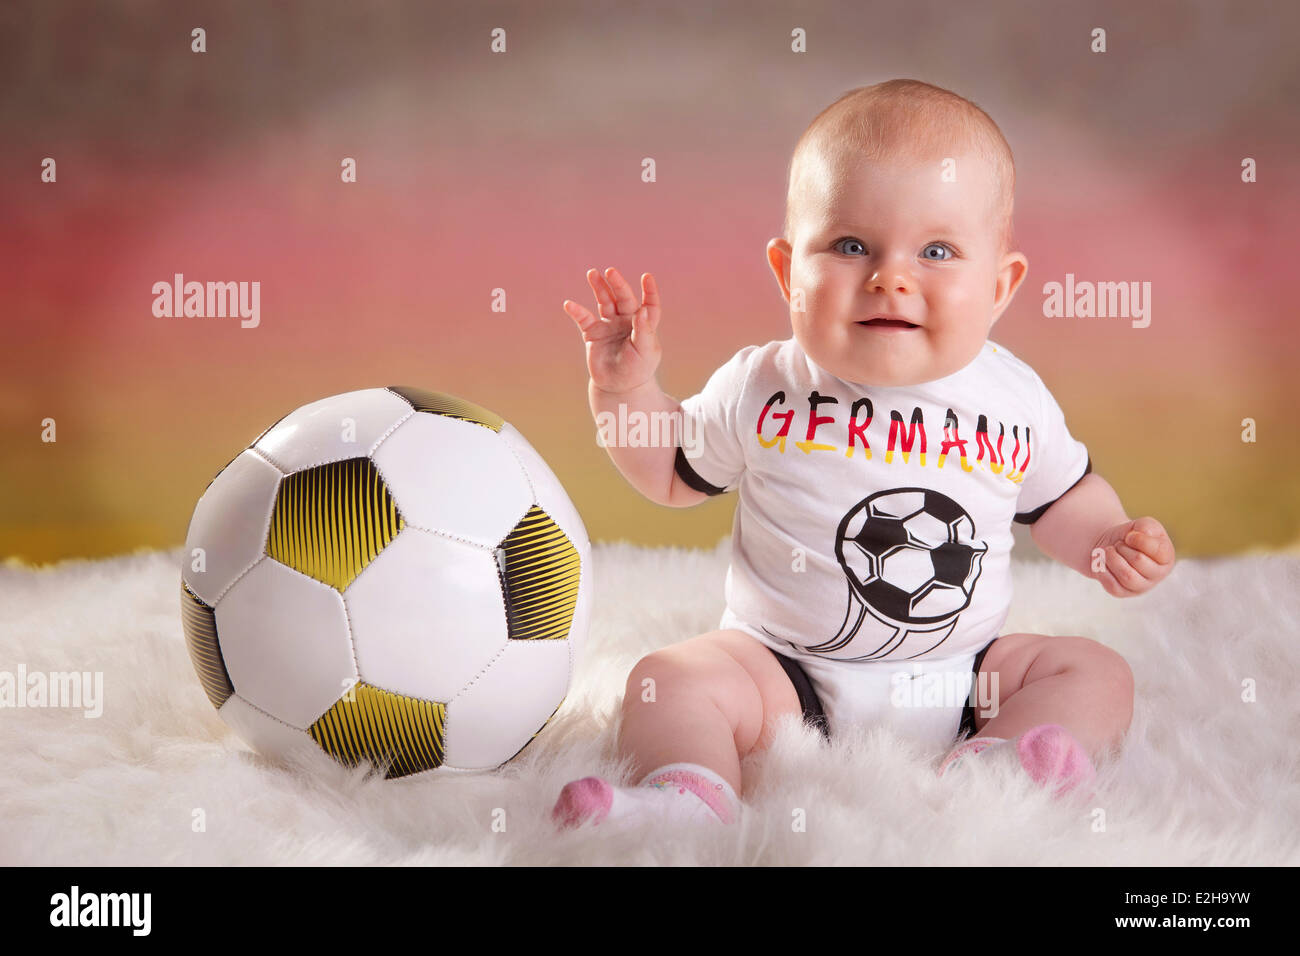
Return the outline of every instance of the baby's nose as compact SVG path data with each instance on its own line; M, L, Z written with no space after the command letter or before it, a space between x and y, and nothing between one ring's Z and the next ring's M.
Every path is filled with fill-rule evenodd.
M868 290L874 292L909 291L914 283L911 276L907 270L897 267L881 267L873 272L867 283Z

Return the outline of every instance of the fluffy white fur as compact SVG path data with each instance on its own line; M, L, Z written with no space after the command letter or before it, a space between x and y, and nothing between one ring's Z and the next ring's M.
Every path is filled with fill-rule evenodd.
M711 551L648 549L616 544L595 547L596 608L587 650L568 700L549 727L518 760L497 773L387 782L321 759L302 772L275 766L250 753L224 725L204 697L186 652L179 619L179 549L34 570L11 563L0 569L0 671L103 671L105 704L98 720L68 710L0 709L0 864L948 864L1219 865L1300 863L1295 822L1300 816L1297 736L1300 732L1300 558L1279 555L1180 563L1168 580L1144 597L1117 601L1093 583L1054 563L1026 560L1015 563L1016 599L1007 630L1093 636L1122 652L1135 670L1139 701L1123 754L1101 766L1096 797L1085 803L1054 803L1015 767L988 762L938 780L933 771L942 753L919 752L888 733L869 729L841 734L831 747L790 719L772 749L744 764L746 810L734 828L555 831L548 814L563 783L591 773L618 775L623 768L613 751L624 681L634 661L650 650L716 628L730 543ZM1243 702L1243 681L1254 680L1256 702Z

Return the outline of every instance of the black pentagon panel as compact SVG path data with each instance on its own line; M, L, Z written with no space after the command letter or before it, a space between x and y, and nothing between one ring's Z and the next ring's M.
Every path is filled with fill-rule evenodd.
M910 618L912 594L882 579L878 579L864 585L860 590L865 601L872 607L896 621L906 621Z
M950 529L955 522L966 516L966 512L956 501L941 493L933 491L927 491L926 496L924 511L937 519Z
M935 569L935 578L939 581L959 586L963 585L971 570L973 550L969 545L958 543L946 543L930 552Z
M205 693L214 707L219 709L234 692L221 652L216 630L214 609L199 598L182 582L181 604L183 629L189 654Z
M387 390L398 395L409 403L415 411L445 416L462 420L483 426L498 432L504 424L504 419L492 412L472 403L448 394L409 386L387 386Z
M910 539L903 520L890 517L869 518L855 540L866 550L877 555L881 555L897 546L907 544Z
M310 735L323 750L345 765L357 766L364 760L382 770L386 779L405 776L436 768L442 764L445 753L446 707L443 703L400 695L359 682L308 728Z
M370 459L363 457L334 462L297 472L281 479L271 520L266 553L274 559L342 592L406 525L384 481Z
M512 640L563 639L568 636L577 602L581 573L581 562L577 549L546 512L534 504L503 542L498 553L507 618L508 636Z

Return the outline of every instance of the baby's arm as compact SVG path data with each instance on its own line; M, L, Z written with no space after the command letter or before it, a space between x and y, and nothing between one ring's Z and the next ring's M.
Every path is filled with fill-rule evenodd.
M1098 579L1111 596L1122 597L1144 593L1169 574L1175 559L1173 544L1163 526L1152 517L1129 519L1114 489L1096 473L1089 473L1063 496L1051 505L1031 527L1031 537L1044 553L1088 577ZM1104 561L1094 562L1094 554L1099 548ZM1095 564L1105 565L1094 571Z
M639 309L633 291L618 271L610 266L604 276L594 268L586 275L598 302L599 318L572 300L565 300L565 309L581 329L586 347L590 377L588 392L593 417L599 422L603 413L611 413L617 422L620 406L626 406L627 421L640 414L649 422L661 422L660 414L668 414L673 422L681 422L681 404L661 390L655 378L662 351L656 334L660 316L659 296L652 274L642 275L643 301ZM678 507L695 505L709 496L684 484L675 473L677 445L621 446L612 441L605 447L616 467L633 486L655 503Z
M707 494L694 490L681 481L675 470L676 446L653 445L641 447L623 446L611 442L605 447L615 465L628 481L649 499L659 504L680 507L695 505L707 498ZM601 389L593 378L588 385L589 401L594 418L598 421L602 413L611 413L617 421L619 404L626 404L629 419L635 414L644 414L649 422L659 422L659 413L669 413L673 422L681 422L681 404L661 390L655 379L651 378L646 384L627 392L612 392Z

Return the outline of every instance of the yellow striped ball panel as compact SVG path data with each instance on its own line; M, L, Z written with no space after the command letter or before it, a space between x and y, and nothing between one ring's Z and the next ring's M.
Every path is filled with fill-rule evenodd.
M405 524L388 489L370 459L363 457L340 461L297 472L282 479L271 519L267 555L342 592L398 533Z
M454 418L481 425L498 432L504 423L504 419L492 412L472 403L448 394L406 386L387 386L388 390L400 396L412 405L415 410Z
M577 549L546 512L535 504L503 542L504 562L503 580L506 593L508 636L512 639L533 640L567 638L572 621L579 591L581 564Z
M216 631L214 610L200 599L182 582L181 604L183 629L189 654L205 693L215 708L220 708L234 691L221 653Z
M309 733L326 752L346 765L355 766L366 759L385 770L385 778L400 777L439 767L444 760L445 707L442 703L399 695L359 682L354 686L352 695L343 697L309 728Z

